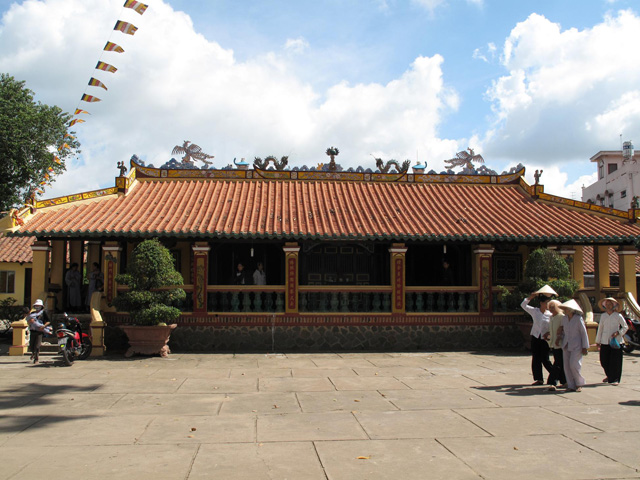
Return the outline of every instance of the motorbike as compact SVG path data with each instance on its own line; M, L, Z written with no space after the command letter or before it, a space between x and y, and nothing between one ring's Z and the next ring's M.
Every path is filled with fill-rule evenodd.
M640 321L625 317L627 323L628 329L624 336L625 343L622 346L624 352L629 353L636 349L640 349Z
M92 348L92 344L90 335L83 333L81 325L77 318L68 316L66 312L64 314L64 322L59 325L56 331L58 342L59 353L62 354L65 364L71 366L75 360L84 360L90 356Z

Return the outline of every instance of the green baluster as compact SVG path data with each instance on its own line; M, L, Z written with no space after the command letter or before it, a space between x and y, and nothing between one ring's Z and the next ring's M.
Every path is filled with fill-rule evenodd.
M383 311L386 312L390 311L391 309L391 294L384 293L382 301L383 301Z
M445 311L445 294L443 293L438 293L437 306L437 310L438 312L442 312Z
M381 306L380 298L380 294L378 293L374 293L373 298L372 307L373 305L373 311L376 312L380 312L380 304Z
M239 310L239 292L232 292L231 295L231 303L232 311L234 312L238 312Z
M427 297L427 306L426 311L430 312L434 311L434 296L433 292L428 292Z
M335 292L334 291L331 295L330 305L331 311L332 312L337 312L338 308L339 301L338 300L338 294Z
M263 292L255 292L254 295L254 311L258 312L262 311L262 300Z
M478 309L477 298L477 294L475 293L470 293L469 296L469 304L468 302L470 312L476 312Z
M265 311L270 312L274 311L273 310L273 294L272 292L268 292L266 293L265 294Z
M340 307L341 312L349 312L349 292L341 292Z
M458 312L462 312L466 311L466 293L462 292L461 292L459 293L458 294Z
M328 310L327 305L327 293L323 292L320 292L319 295L320 296L319 305L318 311L322 312L326 312Z
M307 294L301 292L300 294L299 292L300 311L302 312L306 312L307 311L307 307L308 301Z
M280 312L284 311L284 294L280 292L278 292L276 296L276 312Z
M419 312L424 312L424 304L423 293L419 292L416 295L416 311Z

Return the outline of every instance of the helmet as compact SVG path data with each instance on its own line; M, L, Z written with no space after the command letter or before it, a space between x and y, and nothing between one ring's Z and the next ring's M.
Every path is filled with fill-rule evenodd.
M33 304L33 306L44 306L43 301L41 299L37 299Z

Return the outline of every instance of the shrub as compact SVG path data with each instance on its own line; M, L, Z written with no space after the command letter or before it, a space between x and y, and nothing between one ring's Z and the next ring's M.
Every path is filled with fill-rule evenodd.
M117 310L129 312L132 322L138 325L155 325L171 323L179 317L181 311L173 305L185 299L186 294L179 286L183 285L183 277L174 269L174 260L169 250L156 239L142 241L133 251L132 257L127 269L127 273L116 276L116 282L129 286L129 291L121 293L114 299L113 303Z

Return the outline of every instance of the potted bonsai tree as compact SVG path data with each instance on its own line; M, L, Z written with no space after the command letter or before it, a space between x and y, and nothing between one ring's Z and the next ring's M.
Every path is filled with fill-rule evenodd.
M129 287L128 291L121 293L112 301L117 310L128 312L133 325L121 327L128 337L130 347L124 356L129 357L136 353L151 355L156 354L167 356L170 352L167 344L172 330L176 328L175 320L180 316L180 310L174 306L185 298L185 292L180 286L184 284L181 274L175 270L173 257L167 248L156 239L142 241L133 251L126 273L116 276L116 282Z

